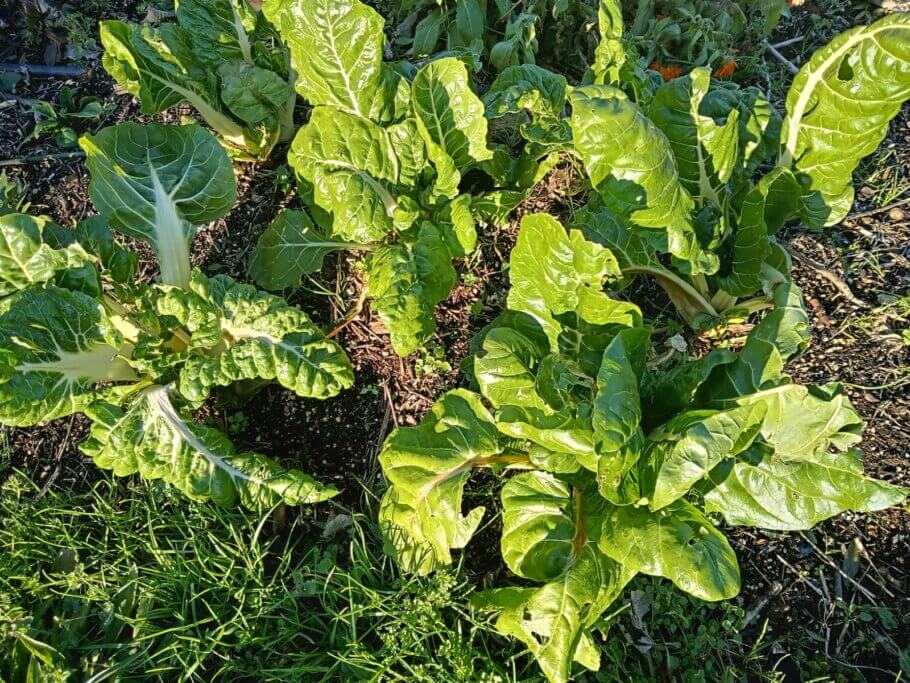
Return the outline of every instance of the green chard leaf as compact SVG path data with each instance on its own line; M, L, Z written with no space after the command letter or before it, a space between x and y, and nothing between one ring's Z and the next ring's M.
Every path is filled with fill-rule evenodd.
M644 372L651 330L644 328L631 328L618 333L604 351L602 363L597 376L597 394L594 401L592 423L598 442L598 451L602 456L621 450L640 428L642 416L639 394L639 378Z
M630 326L641 317L637 307L611 299L603 290L604 280L620 276L618 264L610 251L595 243L586 241L580 231L567 232L554 218L546 214L531 214L522 218L520 233L510 259L511 289L508 296L509 309L530 314L541 324L555 351L562 326L556 318L564 313L576 313L581 320L598 325L613 323Z
M545 582L560 576L572 564L576 533L584 531L576 528L576 515L572 487L554 476L544 473L531 472L519 474L509 480L502 489L503 527L501 544L503 558L511 571L520 577Z
M239 60L231 62L223 62L218 68L218 73L221 79L221 98L232 114L242 121L250 125L255 125L277 115L294 96L294 91L284 78L272 71Z
M263 4L263 13L276 28L289 48L296 77L296 91L315 107L323 104L359 117L369 118L375 101L383 98L382 81L383 31L384 21L376 11L357 0L314 0L301 3L296 0L267 0Z
M707 381L716 367L731 364L737 361L737 354L726 349L715 349L699 359L682 363L668 370L647 373L643 379L641 389L644 421L648 429L661 425L675 415L686 410L693 402L697 392L703 383Z
M438 228L430 223L424 223L420 230L417 240L413 245L398 244L381 246L370 255L367 267L368 293L373 299L373 303L391 336L393 349L399 356L406 356L414 352L435 329L434 307L446 298L455 284L457 276L451 262L452 256Z
M124 123L104 129L95 135L86 135L79 141L86 154L91 180L89 191L95 205L111 226L132 237L145 241L155 250L164 284L188 288L191 275L189 244L197 226L221 218L232 208L236 200L236 183L229 157L213 136L198 125L180 126Z
M300 178L312 184L315 203L333 216L332 233L345 240L366 243L380 240L393 230L399 191L398 184L406 167L398 158L396 145L388 130L364 118L326 107L319 106L313 109L309 122L298 131L289 153L289 162Z
M629 56L622 41L624 30L622 7L620 0L600 0L598 4L598 25L599 41L595 51L592 68L595 84L619 85L623 68Z
M166 23L157 28L111 20L100 22L99 32L105 51L102 62L105 68L122 87L139 98L143 114L155 114L184 103L189 103L231 148L265 157L279 139L287 139L293 124L293 93L286 81L285 58L280 48L252 41L239 14L251 14L231 0L194 0L178 4L177 23Z
M608 86L588 86L574 89L570 98L572 109L571 122L575 149L582 159L593 186L608 209L650 232L649 242L660 245L662 251L671 253L690 274L713 273L718 269L717 256L702 250L694 231L691 214L695 203L680 181L672 149L666 137L622 91Z
M301 310L291 306L282 298L260 291L249 285L239 284L223 274L209 279L197 271L191 284L191 293L172 289L170 296L190 301L181 306L167 302L166 312L174 316L192 332L200 310L209 309L210 313L202 318L207 321L214 319L220 321L219 354L192 355L181 368L178 386L181 394L194 405L201 405L213 387L229 385L236 381L247 379L273 380L302 397L326 399L353 385L353 372L347 357L337 343L325 339L322 333ZM191 314L183 319L182 312Z
M864 477L861 454L853 449L840 453L823 453L814 458L795 462L787 462L777 457L772 448L755 445L735 459L727 461L714 468L701 488L707 512L720 514L728 524L751 526L774 530L807 530L822 521L845 511L872 512L900 504L908 497L907 489Z
M100 39L105 51L102 60L105 70L131 94L139 98L143 115L156 114L185 102L193 106L216 131L231 143L240 146L245 146L244 130L223 110L217 91L217 83L209 76L206 65L198 62L190 35L175 24L165 24L158 29L106 19L99 24Z
M500 74L483 97L487 118L494 119L509 114L527 112L529 120L521 123L519 129L526 140L543 145L547 148L561 148L571 143L571 133L564 115L567 98L568 85L565 77L530 64L508 67Z
M710 86L710 69L701 66L683 77L666 82L659 88L650 104L649 115L654 124L666 135L677 163L680 181L689 193L701 203L708 201L721 205L722 186L731 178L739 156L739 109L724 112L724 117L713 117L702 112L701 107Z
M88 252L98 259L106 277L117 283L124 284L133 283L138 264L138 255L134 252L119 245L116 241L114 235L103 216L96 215L79 222L76 226L74 232L75 240Z
M27 426L69 415L84 409L85 405L93 400L95 384L102 381L134 381L138 379L123 357L131 348L124 340L100 302L81 292L64 290L51 284L42 289L26 289L19 294L0 318L0 422L13 426Z
M537 588L508 588L486 591L475 598L476 605L501 611L495 626L504 634L518 638L526 645L549 680L558 683L567 683L571 677L572 663L576 661L593 670L599 669L599 653L591 639L590 630L636 572L604 556L597 546L606 513L606 503L591 489L574 489L548 473L521 473L509 480L502 490L503 514L502 554L511 570L520 576L547 583Z
M448 190L446 194L452 196L456 193L461 173L472 165L491 158L492 153L487 146L487 120L484 114L484 105L471 89L467 69L462 61L452 57L433 60L418 71L412 84L411 102L419 129L426 142L428 156L435 166L440 177L437 183Z
M738 407L724 411L693 411L676 417L661 428L661 437L650 457L656 468L656 479L649 503L652 510L659 510L674 502L686 494L695 483L707 477L711 470L722 461L746 450L758 436L766 413L766 404L760 403Z
M10 295L31 285L48 282L63 271L91 264L93 259L78 242L59 248L46 242L44 235L45 230L51 223L50 219L31 216L19 213L8 213L0 217L0 298Z
M324 235L304 211L286 210L280 213L260 237L250 259L249 273L259 286L272 291L301 286L302 276L321 271L325 256L332 252L358 246Z
M772 251L771 236L791 217L795 215L799 207L800 188L793 174L787 169L776 169L765 176L745 196L730 249L730 259L725 261L718 278L719 287L733 296L747 296L761 288L764 266Z
M655 249L643 233L609 210L603 208L597 211L584 209L577 214L576 221L585 237L608 248L616 258L623 276L642 274L653 277L665 291L682 317L691 324L701 313L717 317L717 311L689 282L662 263Z
M417 427L397 428L386 440L379 458L390 485L382 500L379 517L390 550L405 570L425 574L451 562L451 550L464 547L480 523L485 508L475 507L465 516L461 515L463 490L473 468L491 462L492 457L502 452L501 439L492 417L476 395L465 390L453 390L444 395Z
M506 405L522 406L547 411L548 403L539 393L537 370L542 360L549 353L549 348L542 339L526 336L519 330L505 326L497 326L490 330L483 339L482 350L476 354L474 361L474 375L482 394L496 408Z
M736 556L726 539L698 509L684 501L678 501L656 512L644 507L625 506L613 508L605 517L599 547L604 553L631 571L668 578L681 589L703 600L714 601L728 599L736 595L740 588L740 572Z
M806 225L817 228L835 224L845 217L851 209L854 195L852 175L860 160L875 150L886 136L889 124L910 97L910 14L896 11L867 26L858 26L840 35L815 53L794 78L787 97L779 166L792 169L803 187L804 204L801 214Z
M85 411L93 422L90 437L80 447L99 467L112 470L118 477L138 473L148 479L161 479L176 487L189 497L201 501L211 500L220 505L231 506L240 503L247 507L259 509L271 507L281 502L294 505L319 502L337 495L338 490L320 484L302 472L285 469L269 458L254 452L238 453L225 435L218 430L190 422L172 402L169 387L154 385L140 391L124 409L105 402L95 403Z
M252 57L249 34L254 28L255 18L242 0L182 0L177 4L176 11L179 24L191 34L198 58L216 65L229 60L243 60L251 63Z

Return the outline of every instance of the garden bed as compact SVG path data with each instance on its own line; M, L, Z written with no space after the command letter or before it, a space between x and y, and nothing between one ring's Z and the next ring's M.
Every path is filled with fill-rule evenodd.
M522 215L539 211L570 217L584 202L577 170L565 161L550 172L502 229L481 229L477 253L456 264L459 279L450 297L435 310L436 331L421 351L402 359L392 351L384 327L368 302L336 335L354 365L356 383L331 401L304 400L274 384L243 406L210 399L197 417L228 432L238 449L258 451L343 489L335 505L318 506L306 526L292 526L293 533L311 532L339 514L374 516L384 485L378 457L383 442L394 427L418 424L443 392L463 382L459 366L468 354L470 341L502 308L508 281L506 267ZM846 221L821 233L788 228L781 239L796 252L794 280L803 290L812 325L809 349L787 367L795 381L809 384L838 380L866 423L862 447L867 474L898 485L910 487L910 203L910 111L905 106L878 152L862 163L856 178L857 202ZM894 680L900 670L910 676L910 515L900 507L874 513L847 513L804 533L773 533L741 528L728 533L742 567L742 595L735 601L747 615L740 633L715 649L735 652L727 661L733 670L744 670L753 646L761 670L779 669L794 676L829 675L838 680ZM297 192L281 146L265 162L238 165L238 203L228 216L200 229L192 247L192 262L209 275L226 274L245 282L249 257L259 235L283 208L297 204ZM68 226L95 213L88 192L89 175L82 158L51 158L62 153L48 136L22 144L35 122L27 107L19 103L0 109L0 160L47 158L8 165L2 170L22 185L33 214L45 214ZM76 415L30 429L4 429L0 483L21 471L36 485L36 496L49 491L86 492L107 475L77 450L87 431L88 420ZM124 121L176 121L194 111L179 108L149 119L140 115L134 98L119 92L97 59L88 58L82 75L71 79L30 77L15 89L19 99L56 101L64 84L105 103L106 113L89 124L92 130ZM339 324L357 305L363 277L354 258L333 253L320 271L287 297L325 330ZM656 677L673 677L667 658L687 637L639 615L642 584L634 584L620 604L632 606L615 631L614 662L647 661ZM777 43L803 34L812 36L787 53L797 63L846 24L867 23L874 14L870 5L841 2L802 5L770 38ZM499 532L495 518L467 545L461 565L472 585L492 585L507 572L497 552ZM86 17L142 20L145 9L133 2L87 12ZM642 282L655 310L645 312L663 324L672 318L672 309L657 287ZM134 242L142 255L137 278L149 281L157 273L150 249ZM0 57L4 62L41 60L40 50L10 47ZM487 501L488 482L480 477L466 492L469 507ZM766 55L768 72L786 79L782 65ZM644 586L653 603L661 594ZM299 121L310 113L298 103ZM516 655L504 648L502 660Z

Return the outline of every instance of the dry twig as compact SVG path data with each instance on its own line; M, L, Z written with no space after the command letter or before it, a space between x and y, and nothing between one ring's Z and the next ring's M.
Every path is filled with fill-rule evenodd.
M792 257L815 270L823 277L836 287L839 292L852 303L858 307L867 308L870 306L855 296L849 286L840 278L822 264L786 243L785 247Z
M793 75L798 74L799 68L788 59L766 40L761 43L767 51L779 61L788 68L788 69Z

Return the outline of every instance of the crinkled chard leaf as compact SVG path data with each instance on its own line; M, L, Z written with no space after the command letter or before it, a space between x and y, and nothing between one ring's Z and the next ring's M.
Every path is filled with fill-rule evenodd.
M51 284L42 289L27 289L20 293L0 318L0 423L16 426L27 426L69 415L80 410L93 399L94 384L100 381L137 380L134 372L120 355L128 351L122 336L115 327L100 302L80 292L64 290Z
M405 166L399 161L394 142L388 130L364 118L326 107L315 107L308 123L300 129L293 142L288 161L299 176L312 184L315 203L333 216L332 235L355 242L371 242L380 240L393 230L399 191L398 184Z
M99 466L121 476L137 473L148 479L161 479L177 488L191 498L203 501L211 500L222 506L242 505L256 509L268 508L282 502L290 504L316 503L337 495L337 489L323 486L301 471L285 469L266 456L252 452L238 453L227 437L218 430L190 422L173 403L168 387L153 385L141 391L123 408L104 402L96 403L86 410L93 423L90 437L80 448Z
M296 87L298 93L314 106L325 105L362 117L369 118L374 102L381 97L382 63L384 36L383 29L384 21L376 11L356 0L314 0L302 3L297 0L265 0L262 11L279 32L290 50L292 62L297 76Z
M592 68L595 84L618 85L623 67L626 63L628 55L622 41L625 27L622 14L622 3L618 0L604 0L598 4L598 27L599 41L595 50L594 61Z
M0 298L4 297L32 285L51 281L58 273L73 268L78 268L91 264L93 259L78 242L60 247L47 243L44 233L50 223L49 219L29 216L19 213L8 213L0 217Z
M175 7L179 24L191 34L200 60L206 60L215 65L230 60L243 60L251 63L252 57L249 34L255 30L255 15L243 0L183 0Z
M492 153L487 146L487 121L485 117L483 104L471 89L466 68L463 62L455 58L447 57L429 62L417 73L412 84L411 102L418 126L427 144L428 157L434 164L439 176L437 183L450 197L456 194L462 171L475 164L490 158Z
M541 145L543 149L561 149L571 144L571 131L564 115L567 99L568 84L564 77L532 64L526 64L506 68L497 78L483 97L487 117L492 120L506 115L526 112L529 120L521 122L519 129L525 140Z
M574 544L577 532L575 503L571 485L547 473L531 472L519 474L509 480L502 489L503 517L503 529L501 543L503 558L510 570L521 577L544 582L554 579L563 573L573 561Z
M370 257L367 269L368 291L379 314L390 334L393 348L398 355L406 356L414 352L435 329L434 307L447 297L456 281L456 274L451 262L452 256L438 228L425 222L414 245L395 244L379 247Z
M182 311L202 321L203 332L216 320L219 334L215 353L192 355L181 368L178 386L181 394L193 404L200 404L215 386L226 386L240 380L251 379L274 380L300 397L326 399L353 385L353 372L348 359L337 343L326 339L304 312L288 304L284 299L258 290L250 285L240 284L223 275L209 278L196 271L189 293L174 291L171 295L188 301ZM172 306L169 312L193 332L195 327L193 318L181 319L179 308Z
M541 343L541 339L527 336L517 329L504 326L495 326L487 333L483 341L482 350L474 359L474 375L484 397L495 407L514 405L547 411L548 403L541 395L538 388L537 375L541 361L549 353L549 346Z
M496 426L503 433L514 438L527 440L551 452L572 454L580 465L588 469L596 469L595 436L588 411L561 410L555 413L512 405L506 405L496 412Z
M508 297L508 308L532 315L545 331L554 349L558 347L558 339L562 326L557 320L558 315L576 312L581 319L593 324L606 324L614 321L619 324L632 324L637 308L628 304L610 299L603 291L604 280L620 276L618 264L610 251L595 243L586 241L580 231L567 232L553 217L546 214L534 214L523 217L520 233L510 259L510 273L511 287Z
M571 122L575 149L582 159L593 186L609 209L652 233L650 240L674 256L682 267L691 274L716 272L718 265L717 256L703 250L696 237L691 218L694 202L680 181L672 149L666 137L621 90L605 86L587 86L573 90L570 100L572 108Z

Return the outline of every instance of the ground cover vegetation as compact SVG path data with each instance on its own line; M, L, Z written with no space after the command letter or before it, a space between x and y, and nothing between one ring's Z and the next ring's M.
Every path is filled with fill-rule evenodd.
M787 680L792 674L863 680L910 673L900 581L873 563L861 539L906 549L906 467L892 440L883 452L867 395L905 386L907 370L876 386L845 382L838 369L803 369L827 315L804 263L852 303L858 301L843 279L801 252L798 240L855 219L855 177L874 179L910 97L910 14L884 11L841 25L779 2L413 2L372 7L357 0L185 0L78 15L69 10L12 3L0 19L20 28L97 25L97 44L83 34L70 59L96 62L139 106L117 116L108 95L65 86L52 97L20 98L34 126L21 140L71 150L45 157L85 165L85 202L78 214L44 215L19 177L2 176L0 218L0 520L0 675L5 680L214 679L429 681ZM784 585L755 590L749 577L768 554L761 547L793 538L822 565L811 579L778 552L773 556L826 606L815 647L786 632L769 645L764 609ZM824 41L804 42L795 75L763 85L752 65L766 58L793 67L771 42L779 25L803 20L825 28ZM853 319L853 335L882 327L906 357L903 298L880 291L878 306ZM847 520L894 520L853 536L835 562L814 529ZM881 189L893 214L910 184L899 150ZM27 457L68 419L54 465ZM287 200L260 202L248 184L261 168ZM368 422L374 396L385 406L381 422L326 439L337 423ZM217 225L244 226L224 236L241 257L215 263ZM77 435L86 460L124 480L63 464ZM322 430L323 460L299 452L296 433ZM910 280L899 263L879 280L900 293ZM408 371L423 407L406 409L392 391L407 391ZM863 431L870 416L873 477L864 473ZM390 354L365 352L357 328ZM731 603L743 590L757 606L747 612ZM843 664L886 655L888 667ZM372 452L363 462L341 460L347 450Z

